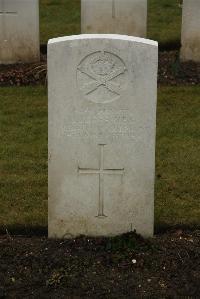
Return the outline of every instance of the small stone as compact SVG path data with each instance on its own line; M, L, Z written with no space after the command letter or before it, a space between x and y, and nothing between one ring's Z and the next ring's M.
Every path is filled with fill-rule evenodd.
M151 282L151 279L147 279L148 282Z

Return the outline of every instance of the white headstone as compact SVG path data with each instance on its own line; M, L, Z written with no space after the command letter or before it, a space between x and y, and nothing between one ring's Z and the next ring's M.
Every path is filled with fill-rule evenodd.
M193 61L200 62L200 0L183 0L183 6L182 27L182 37L181 60L184 61L192 60Z
M157 71L158 49L156 42L148 40L119 35L80 35L49 40L48 48L49 111L49 237L68 237L82 234L94 236L104 236L115 235L136 229L140 233L145 236L152 236L154 221L154 179L155 157L156 106L157 90Z
M147 19L147 0L81 0L81 21L82 33L102 33L123 34L141 37L146 37Z
M38 61L40 57L39 40L39 5L38 0L0 0L0 63L3 64L23 62L31 62Z

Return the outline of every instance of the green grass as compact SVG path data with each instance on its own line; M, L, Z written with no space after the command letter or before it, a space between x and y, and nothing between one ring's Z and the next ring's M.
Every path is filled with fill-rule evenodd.
M0 159L0 228L23 226L21 227L47 226L47 95L44 87L0 88L0 126L1 130ZM199 103L200 87L163 87L159 89L158 106L157 133L156 170L155 222L157 229L164 225L170 226L175 224L194 225L199 225L200 213L200 178L199 174L200 156L200 112Z
M44 88L9 88L0 88L0 131L1 135L0 152L0 209L0 226L11 225L25 225L33 226L46 225L47 221L47 128L47 106L46 93Z
M47 43L48 39L55 37L67 35L79 34L81 30L80 27L80 0L40 0L40 21L41 43ZM180 41L181 20L181 16L182 12L179 5L179 0L148 0L148 38L152 39L157 40L162 44L178 42Z
M61 36L77 34L80 34L80 0L40 0L40 35L41 43L47 43L48 39Z
M181 35L181 26L182 10L179 4L181 0L149 0L148 15L148 38L158 41L160 45L161 44L179 43Z
M200 225L200 177L199 173L200 159L200 108L199 104L200 92L200 87L163 87L159 92L158 112L157 123L157 165L156 163L157 177L156 184L156 222L157 226L166 225L184 224L189 225Z

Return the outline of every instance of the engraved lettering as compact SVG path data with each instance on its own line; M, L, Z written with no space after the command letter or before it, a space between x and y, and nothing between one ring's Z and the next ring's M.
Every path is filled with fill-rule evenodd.
M117 111L109 110L101 110L95 113L87 110L85 111L76 111L74 114L72 119L68 118L65 123L65 127L63 129L63 134L68 137L75 138L100 138L103 134L104 138L112 139L116 139L120 137L135 139L137 135L137 139L141 137L144 131L148 131L149 128L148 125L140 127L139 128L138 123L133 116L128 110L121 110Z

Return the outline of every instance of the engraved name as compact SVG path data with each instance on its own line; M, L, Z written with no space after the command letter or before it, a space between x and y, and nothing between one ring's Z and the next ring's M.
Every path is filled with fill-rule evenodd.
M139 136L143 131L149 128L144 126L139 128L138 125L132 114L127 110L112 111L110 110L102 110L95 113L87 111L76 111L71 119L68 118L65 123L64 130L64 135L68 137L77 138L75 137L94 138L104 137L107 138L117 138L122 137L135 138Z

